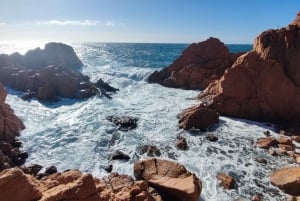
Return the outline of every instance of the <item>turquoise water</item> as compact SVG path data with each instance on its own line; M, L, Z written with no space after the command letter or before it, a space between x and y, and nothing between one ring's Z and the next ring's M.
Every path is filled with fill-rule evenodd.
M190 133L178 128L176 115L184 109L196 103L196 99L190 99L197 96L199 91L166 88L160 85L147 83L146 78L155 70L168 66L175 59L188 44L140 44L100 43L77 43L72 45L78 55L85 65L82 69L83 73L90 76L92 80L103 79L121 90L111 99L94 97L84 101L79 101L64 99L57 103L49 104L42 104L35 100L24 102L19 98L20 93L9 89L7 101L24 122L26 126L20 138L24 143L24 150L30 154L26 164L39 163L46 166L55 165L61 170L77 168L85 172L91 172L94 176L102 177L107 174L103 168L109 164L113 164L113 171L133 176L133 164L136 159L148 157L144 154L140 154L138 150L143 145L156 145L161 151L161 157L178 161L199 177L204 182L200 200L211 201L230 201L239 198L249 200L253 194L262 194L265 200L283 200L285 196L276 188L270 184L268 176L274 169L291 164L286 157L276 158L271 156L265 151L255 147L254 143L257 138L264 136L263 131L270 130L272 135L278 135L272 131L275 127L262 123L225 117L221 117L219 124L207 132ZM128 132L120 131L105 118L114 114L134 116L138 118L138 127ZM216 177L217 172L224 172L235 177L239 188L230 191L222 189ZM116 150L122 150L132 158L128 161L109 161L109 155ZM188 151L180 151L175 148L176 138L180 135L186 137L189 147ZM8 46L3 44L0 48L1 52L11 52L15 49L24 53L28 47L18 47L18 44L12 44ZM228 45L233 52L251 50L252 45ZM210 131L219 137L219 141L214 143L208 141L205 137ZM268 165L262 165L255 162L256 157L265 157L268 161Z

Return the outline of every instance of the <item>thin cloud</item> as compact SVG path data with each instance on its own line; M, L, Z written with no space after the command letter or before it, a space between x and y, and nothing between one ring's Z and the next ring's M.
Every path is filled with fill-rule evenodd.
M113 22L109 21L105 22L93 20L81 20L83 21L77 20L48 20L50 21L37 22L38 25L46 25L63 26L103 26L112 27L116 25Z
M7 24L8 23L2 22L0 22L0 26L6 26Z

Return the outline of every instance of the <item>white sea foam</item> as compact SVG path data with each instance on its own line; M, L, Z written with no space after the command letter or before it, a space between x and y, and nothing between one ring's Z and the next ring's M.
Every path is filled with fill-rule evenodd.
M121 90L114 95L112 100L105 98L94 97L84 101L79 101L64 99L57 103L43 105L43 104L35 100L28 102L22 101L17 91L9 90L7 101L13 108L18 116L24 121L26 128L22 133L20 138L24 143L24 150L30 154L26 164L39 163L45 166L54 165L60 170L72 168L78 168L83 171L90 171L94 176L102 177L107 174L103 168L109 164L113 164L113 171L133 175L133 164L136 159L146 157L137 153L138 147L145 144L157 145L161 150L162 158L171 158L186 166L191 171L201 178L203 185L201 200L210 201L229 201L238 198L250 199L251 195L258 193L263 195L265 200L283 200L284 195L270 184L268 177L272 170L289 164L286 157L276 158L269 155L263 150L255 148L255 139L263 136L263 131L273 129L264 124L250 121L222 117L218 125L208 132L200 132L196 131L191 133L178 129L176 114L194 104L196 100L188 99L196 96L199 92L167 88L154 84L148 84L144 79L154 70L150 68L126 67L112 60L110 53L104 51L98 46L86 48L86 46L76 45L76 50L86 65L82 71L94 80L102 78ZM134 116L138 118L138 128L127 132L118 131L105 117L115 114ZM219 172L224 172L233 176L237 179L238 189L228 191L220 187L215 175ZM127 161L109 161L109 154L115 150L121 150L130 155L131 159ZM180 151L175 148L176 138L179 134L186 137L190 148L186 151ZM209 142L205 137L210 131L219 137L219 142ZM258 156L268 159L268 165L261 165L254 161ZM272 130L271 135L277 135Z

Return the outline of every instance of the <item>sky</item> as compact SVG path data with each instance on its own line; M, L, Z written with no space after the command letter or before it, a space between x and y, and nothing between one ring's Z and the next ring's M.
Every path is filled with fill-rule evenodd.
M228 44L252 44L255 37L264 30L284 27L294 20L300 8L299 0L230 0L0 0L0 41L45 41L68 42L120 42L175 43L187 43L203 41L209 37L216 37Z

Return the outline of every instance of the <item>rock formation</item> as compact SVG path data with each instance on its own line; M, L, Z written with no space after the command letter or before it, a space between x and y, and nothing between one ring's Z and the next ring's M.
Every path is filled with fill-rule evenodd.
M205 106L201 104L200 105L196 105L186 109L183 111L178 115L179 119L179 127L188 130L192 128L199 129L203 130L213 125L219 121L219 114L214 110L210 109Z
M294 123L296 124L300 122L300 69L299 65L300 61L300 26L299 22L300 16L298 13L297 19L291 24L284 28L273 30L268 30L259 35L255 40L254 45L254 50L247 53L239 57L236 61L224 74L219 80L212 82L204 92L198 97L211 108L219 112L224 115L257 120L270 121L278 123Z
M16 137L19 136L21 130L25 128L21 120L15 115L13 111L8 104L5 103L6 96L6 92L4 89L2 84L0 82L0 171L4 169L18 165L22 165L27 157L27 153L22 153L19 149L21 143L16 141Z
M175 162L160 159L156 158L151 158L153 159L142 160L135 162L134 167L134 174L137 180L145 180L153 187L161 193L169 198L171 198L174 200L181 200L198 201L202 188L202 184L200 180L193 174L187 171L185 167Z
M174 61L171 65L158 72L156 71L148 77L148 81L151 83L158 83L165 86L170 87L188 89L205 89L212 80L219 79L223 75L225 70L231 66L236 59L242 53L229 53L228 49L219 39L215 38L210 38L205 41L201 42L197 44L195 43L191 44L188 48L183 51L181 56Z
M61 43L50 42L46 44L44 49L37 48L33 50L29 50L24 56L18 53L14 53L10 55L0 55L7 58L7 62L14 65L18 66L22 66L29 69L38 69L43 68L50 65L54 65L64 67L70 69L77 69L83 66L83 64L77 56L74 50L71 46Z
M300 196L300 167L286 167L288 168L283 168L275 171L271 174L270 179L271 179L271 183L276 186L283 190L285 192L291 195L296 196Z
M40 180L35 179L33 176L24 174L19 168L12 168L11 169L5 170L0 173L0 197L6 200L13 201L30 201L34 200L49 201L61 200L94 201L126 200L139 201L162 201L160 195L144 181L134 182L131 177L124 175L120 175L113 173L102 180L93 177L89 174L83 174L77 170L71 170L61 173L57 173L44 178Z
M89 77L82 74L80 72L74 71L75 67L79 67L83 65L71 47L63 44L50 43L45 45L45 50L36 49L28 52L23 56L17 53L10 55L0 55L0 81L5 85L17 90L25 92L22 98L25 100L35 97L39 100L44 101L55 101L59 99L59 97L68 98L76 98L80 99L84 98L88 98L97 94L103 95L111 99L110 93L116 92L118 90L110 86L100 79L95 83L90 82Z

